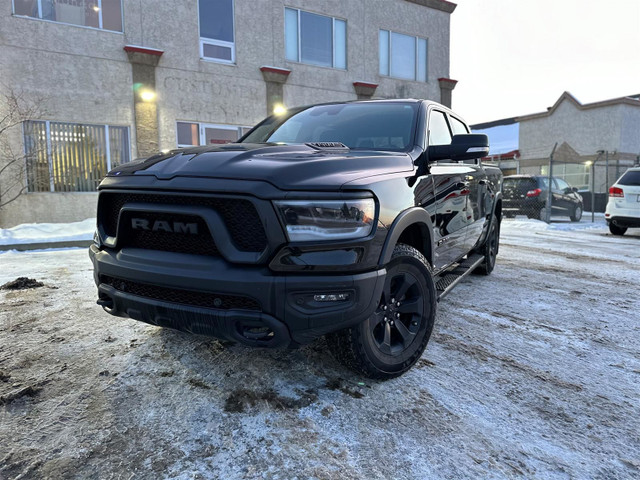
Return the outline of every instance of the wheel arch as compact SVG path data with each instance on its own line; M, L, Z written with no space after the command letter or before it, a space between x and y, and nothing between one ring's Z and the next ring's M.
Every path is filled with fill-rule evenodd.
M398 243L403 243L411 246L420 252L427 260L430 266L433 266L434 243L432 234L433 230L433 225L430 216L424 208L418 207L412 207L404 211L395 219L390 228L384 243L379 260L379 265L383 266L387 264L391 259L394 248Z

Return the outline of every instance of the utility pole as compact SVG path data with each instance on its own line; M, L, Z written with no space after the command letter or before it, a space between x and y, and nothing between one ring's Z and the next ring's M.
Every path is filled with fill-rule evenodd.
M547 224L551 223L552 198L552 181L553 161L553 157L558 143L556 142L553 148L549 158L548 179L548 186L546 208L547 210L545 216Z
M591 211L592 223L596 222L595 221L595 168L595 164L596 162L594 161L591 166Z
M608 190L609 186L609 155L608 149L605 153L606 157L605 158L605 166L606 170L605 179L605 189Z

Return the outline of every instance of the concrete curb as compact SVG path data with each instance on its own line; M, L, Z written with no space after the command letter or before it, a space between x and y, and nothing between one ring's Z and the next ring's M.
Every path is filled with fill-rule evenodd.
M75 241L52 242L34 243L18 244L0 245L0 251L16 250L20 251L24 251L46 249L59 248L82 247L88 247L92 244L92 240L77 240Z

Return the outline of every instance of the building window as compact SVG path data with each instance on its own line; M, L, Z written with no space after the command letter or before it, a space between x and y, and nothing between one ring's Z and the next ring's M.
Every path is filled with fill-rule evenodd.
M234 7L233 0L199 0L200 54L201 58L229 64L235 63L234 22Z
M340 19L289 8L285 8L285 55L287 60L321 66L346 69L346 21Z
M97 186L110 169L130 161L129 127L102 125L89 125L44 121L25 121L23 125L25 152L27 160L27 186L29 192L72 192L95 191Z
M591 167L590 165L575 163L577 164L563 163L559 162L553 166L553 175L557 180L560 179L565 184L561 187L566 189L566 183L573 187L575 187L582 191L586 191L591 190ZM548 165L543 165L540 169L540 174L543 175L548 176Z
M122 32L122 7L121 0L13 0L14 14L62 23L113 31Z
M427 39L401 34L386 30L380 30L379 37L379 57L380 67L379 71L380 75L409 80L414 80L422 82L427 82Z
M223 144L235 142L253 127L198 123L196 122L177 122L177 143L178 147L185 147L201 145L206 145Z

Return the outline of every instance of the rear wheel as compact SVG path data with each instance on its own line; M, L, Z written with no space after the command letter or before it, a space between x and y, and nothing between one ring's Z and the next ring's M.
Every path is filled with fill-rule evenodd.
M583 211L582 209L582 205L580 204L575 207L571 215L570 214L570 218L572 222L578 222L581 220Z
M478 253L484 255L484 261L478 266L474 272L484 275L489 275L494 268L499 247L500 224L496 215L493 215L490 229L484 244L478 249Z
M621 227L617 226L610 222L609 227L610 232L614 235L625 235L623 234L627 231L627 227Z
M400 243L394 249L391 260L387 266L384 288L376 310L369 318L355 326L327 336L328 345L335 357L346 366L370 378L379 379L390 379L401 375L411 368L420 357L425 349L432 332L436 313L437 296L430 266L424 256L414 248Z

